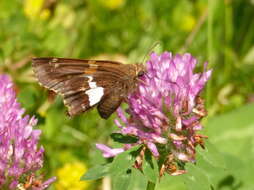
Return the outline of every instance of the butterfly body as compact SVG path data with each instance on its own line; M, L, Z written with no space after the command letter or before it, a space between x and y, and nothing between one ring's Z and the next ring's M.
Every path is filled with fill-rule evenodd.
M65 106L67 106L69 115L72 116L82 113L96 106L101 117L106 119L117 109L130 92L134 91L138 81L138 77L142 76L144 72L144 68L142 64L123 64L119 62L112 61L94 60L73 59L59 58L35 58L32 60L33 64L33 69L36 77L41 85L63 96Z

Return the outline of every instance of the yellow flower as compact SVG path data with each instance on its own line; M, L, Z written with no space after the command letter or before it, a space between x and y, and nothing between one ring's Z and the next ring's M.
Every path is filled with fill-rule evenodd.
M62 168L58 169L57 174L57 181L55 184L56 189L59 190L84 190L89 189L88 187L90 183L86 181L80 181L80 178L87 170L86 166L81 162L77 161L74 162L65 164Z
M39 18L42 19L47 19L50 15L50 10L46 9L42 9L44 2L44 0L25 0L24 5L24 12L27 17L31 19Z
M100 0L100 1L102 4L103 5L108 8L114 10L112 9L116 9L119 8L123 6L125 2L125 0Z
M194 17L191 15L184 15L182 21L181 27L183 31L189 32L192 31L192 30L195 26L196 25L196 21L195 17Z

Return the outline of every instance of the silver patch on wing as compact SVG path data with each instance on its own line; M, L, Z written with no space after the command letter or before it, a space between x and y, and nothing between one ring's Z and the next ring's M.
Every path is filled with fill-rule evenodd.
M100 101L104 94L104 88L100 87L95 87L97 88L92 88L86 91L85 94L87 94L89 99L89 106L92 106L100 102Z

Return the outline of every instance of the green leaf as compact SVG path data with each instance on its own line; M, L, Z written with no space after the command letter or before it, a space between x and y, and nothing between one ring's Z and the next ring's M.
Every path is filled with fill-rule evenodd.
M239 154L241 150L241 144L244 144L246 139L250 138L253 139L254 133L254 120L252 119L254 111L254 105L253 103L241 107L241 108L225 114L209 119L207 124L206 127L208 133L209 139L210 139L212 143L217 144L220 146L218 147L220 151L231 152L235 154L235 155L239 155Z
M134 162L137 155L138 155L140 146L136 146L116 156L113 161L110 168L110 173L114 175L125 172L128 168L132 168L131 167Z
M145 154L145 159L143 160L143 164L142 166L143 172L147 179L152 182L155 183L157 182L157 179L159 175L159 172L157 162L154 157L153 158L150 151L146 151Z
M112 178L113 180L113 190L129 190L127 189L131 190L128 188L133 184L129 182L131 182L132 170L130 169L124 172L120 173L119 173Z
M207 162L215 167L219 167L224 168L226 167L224 158L223 157L222 153L218 151L216 147L211 143L208 141L206 141L206 147L203 151L203 149L197 149L198 154Z
M248 162L243 162L241 159L241 158L234 156L230 154L224 153L223 155L225 159L226 163L228 169L230 174L235 176L236 177L241 180L245 180L248 175L249 177L249 173L252 171L251 167ZM244 175L247 174L246 176Z
M109 173L109 169L111 164L107 164L103 165L99 165L94 167L90 169L82 176L80 180L94 180L99 179L105 176Z
M222 164L216 160L213 155L212 156L210 151L209 153L201 150L198 150L196 157L196 163L195 167L199 170L200 170L200 174L205 175L205 176L207 179L210 186L215 187L221 179L223 177L229 174L225 164L223 154L218 155L217 157L221 157L219 158L222 159ZM189 174L192 174L192 170L187 170ZM201 153L202 151L202 155Z
M154 190L156 185L156 184L150 181L149 180L147 186L146 190Z
M131 183L129 187L129 190L142 190L146 189L148 181L147 180L144 176L140 171L140 170L133 168L132 169L132 173L131 180L130 184Z
M171 176L167 174L166 175L161 177L160 179L160 183L157 184L155 189L158 190L186 190L186 186L183 182L182 176Z
M187 167L188 174L187 172L187 174L180 176L183 178L184 182L189 190L211 190L211 185L208 178L203 171L199 168L192 164L189 164Z
M138 140L139 139L133 136L127 136L120 133L113 133L110 135L113 140L117 142L125 144L129 144L136 143Z
M254 156L253 151L250 151L250 145L254 143L254 120L252 119L254 111L254 103L243 106L231 112L212 118L208 121L207 126L209 139L217 148L221 152L225 153L230 154L237 157L243 161L247 161L252 160ZM245 156L238 156L243 155Z
M253 153L250 148L250 145L254 143L254 120L252 119L254 111L254 104L252 103L230 112L219 116L214 117L208 120L206 127L208 134L210 142L206 143L207 150L203 151L198 151L198 155L203 159L198 159L197 162L198 167L205 172L209 179L210 183L221 189L228 188L233 189L241 183L241 189L247 189L254 186L251 178L254 177L249 173L253 173L254 167L252 163L254 157Z

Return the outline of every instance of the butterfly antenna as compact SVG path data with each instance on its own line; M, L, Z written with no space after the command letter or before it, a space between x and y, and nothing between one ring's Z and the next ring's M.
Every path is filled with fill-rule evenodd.
M155 48L161 44L161 42L159 41L157 41L153 43L153 44L148 50L144 56L141 63L144 64L145 60L148 54L149 56Z

